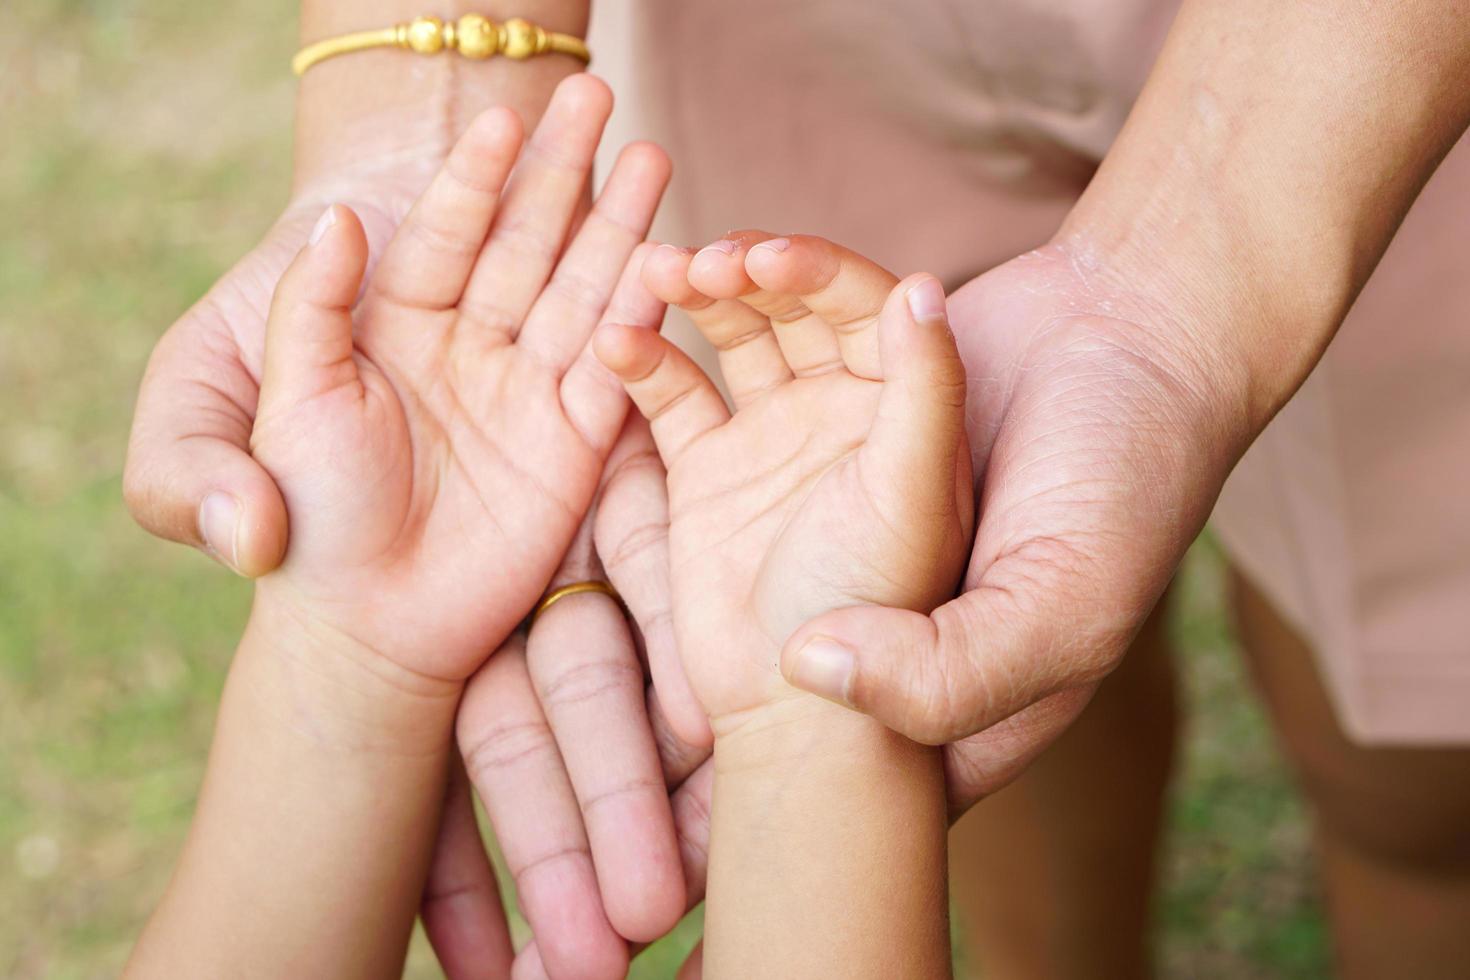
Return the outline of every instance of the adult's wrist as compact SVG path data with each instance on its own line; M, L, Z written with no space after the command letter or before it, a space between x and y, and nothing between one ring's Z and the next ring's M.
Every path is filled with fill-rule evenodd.
M1447 0L1374 5L1346 18L1318 5L1239 0L1230 4L1185 0L1133 113L1062 233L1085 256L1103 256L1126 277L1139 276L1162 293L1206 343L1233 354L1246 372L1248 427L1259 431L1316 364L1423 183L1470 122L1470 92L1463 83L1470 56L1463 10Z
M585 66L570 56L551 54L516 62L500 57L474 61L447 51L428 57L392 47L356 52L327 60L311 68L299 81L296 132L296 185L343 171L418 172L425 183L458 137L481 110L503 104L520 112L529 129L536 122L557 82ZM427 14L450 21L466 13L480 13L499 21L519 15L551 30L585 37L588 5L584 0L377 0L349 4L327 0L306 0L302 7L300 39L303 44L354 31L385 27Z

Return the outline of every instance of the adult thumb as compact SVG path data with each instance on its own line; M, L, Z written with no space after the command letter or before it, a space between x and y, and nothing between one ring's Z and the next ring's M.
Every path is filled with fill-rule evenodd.
M256 383L234 342L230 322L212 297L206 297L180 320L161 341L152 356L137 401L123 481L124 498L132 515L146 530L160 537L200 548L241 575L255 577L274 569L283 558L287 539L286 508L274 480L251 456L248 448L257 393Z
M1100 679L1114 664L1128 642L1130 617L1100 617L1085 624L1066 598L1079 594L1067 578L1083 570L1059 571L1053 566L1014 557L993 564L980 585L928 614L863 605L831 611L811 620L789 636L781 654L781 672L793 686L847 705L922 743L945 744L979 732L1053 693ZM986 584L993 574L1007 585Z

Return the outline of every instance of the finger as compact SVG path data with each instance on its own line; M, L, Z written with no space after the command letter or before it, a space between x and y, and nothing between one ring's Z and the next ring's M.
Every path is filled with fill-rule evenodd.
M368 246L361 224L350 209L336 205L329 207L311 233L310 239L278 283L267 322L263 375L261 383L259 411L285 411L319 395L359 380L354 351L352 310L366 269Z
M448 980L502 980L509 975L515 954L494 871L477 824L469 783L462 764L456 758L451 764L447 792L420 913L427 936Z
M627 965L626 944L614 931L605 914L577 800L527 672L523 640L515 636L474 675L467 686L458 715L457 737L469 777L481 797L517 889L518 903L537 940L548 967L556 976L622 977Z
M687 273L694 253L671 245L661 245L649 255L643 266L643 281L657 297L684 310L701 333L717 351L721 373L737 409L749 404L765 392L789 381L793 376L774 334L769 318L738 300L716 300L701 293L690 284Z
M769 319L776 338L791 371L798 377L815 375L845 368L835 331L819 316L814 315L799 296L763 289L751 279L746 267L747 254L755 245L778 237L766 232L751 230L734 233L698 251L690 262L689 282L701 292L716 299L738 299Z
M623 384L596 356L593 339L589 339L561 380L559 391L563 410L569 422L592 448L603 455L610 451L626 420L629 401ZM638 274L642 259L653 246L645 242L633 251L603 315L602 323L617 323L657 333L665 314L665 306L644 287Z
M570 227L586 189L595 151L612 107L612 95L605 83L589 74L575 74L559 83L511 178L488 239L474 267L460 303L460 312L479 325L515 337L561 253Z
M796 295L807 308L832 328L848 371L858 376L872 380L882 380L878 324L879 314L898 279L893 274L865 257L815 236L793 236L764 241L748 249L745 262L747 273L755 284L769 293Z
M648 716L658 750L666 786L672 789L682 784L684 780L711 756L712 737L703 745L683 739L671 726L663 709L656 686L650 685L647 690L646 701Z
M701 980L703 973L702 965L703 955L703 945L701 939L694 947L677 973L676 980Z
M672 802L679 834L681 854L683 858L688 908L692 908L703 899L707 877L707 865L714 764L707 762L697 769L675 793ZM549 974L542 960L538 940L532 939L517 956L512 974L513 980L547 980ZM697 948L694 956L701 957Z
M371 290L394 303L418 309L445 310L458 303L483 245L523 139L520 117L507 108L497 106L480 114L455 144L438 174L410 211L383 254L372 279Z
M666 476L647 423L641 416L631 415L625 423L623 432L606 463L594 521L595 546L609 577L641 632L655 689L660 692L659 702L674 734L684 742L708 748L713 738L706 716L684 674L673 633L668 544L668 508Z
M635 247L643 241L670 176L668 155L651 143L634 143L623 149L601 194L528 315L517 342L559 374L565 371L585 345L602 315Z
M685 878L686 894L691 907L704 897L707 882L714 776L714 763L712 759L703 764L681 785L672 798L672 805Z
M209 307L202 303L161 341L150 360L136 408L123 479L123 496L134 519L152 534L200 548L240 575L255 577L275 569L283 558L287 540L287 514L278 486L247 451L258 393L255 381L236 354L228 324L205 319Z
M949 817L953 823L981 799L1002 789L1024 772L1036 758L1075 721L1096 691L1097 684L1088 684L1058 692L969 737L946 745L944 752Z
M594 344L599 359L619 378L638 409L649 420L652 433L665 464L671 468L688 445L705 433L729 420L729 411L712 382L690 358L665 338L651 330L620 324L605 324L596 332Z
M550 976L541 957L539 946L534 938L517 954L511 974L511 980L550 980Z
M580 806L604 907L615 930L629 940L652 941L676 924L684 908L683 883L671 812L656 745L645 711L643 672L622 611L608 595L585 593L562 598L536 618L526 650L530 675ZM583 577L553 579L554 587Z
M885 502L903 512L892 514L897 520L914 513L957 518L957 482L962 486L966 527L970 511L969 452L965 436L966 372L948 324L943 287L933 276L913 275L893 289L883 305L878 330L882 348L883 386L873 426L860 452L862 464L873 476L880 507Z

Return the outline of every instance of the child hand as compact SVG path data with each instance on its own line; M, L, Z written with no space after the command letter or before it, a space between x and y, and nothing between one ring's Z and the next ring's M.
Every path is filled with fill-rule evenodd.
M563 83L507 185L523 143L520 122L510 110L490 109L472 125L405 220L364 287L367 247L359 219L346 207L331 208L280 283L270 313L252 452L280 486L291 522L289 549L281 568L261 581L259 597L344 635L402 668L438 679L462 681L495 649L540 595L589 505L605 457L622 425L625 401L617 384L584 347L603 315L648 327L658 323L663 306L642 288L627 261L642 240L667 180L669 164L657 147L635 144L623 152L595 206L569 245L564 243L583 195L591 158L611 106L603 83L582 75Z
M687 674L719 735L743 713L800 693L784 682L777 667L783 641L800 625L820 612L860 603L929 610L951 595L963 568L973 523L973 496L964 422L966 376L946 321L942 286L929 275L898 281L874 263L823 240L806 236L774 239L753 233L743 237L749 253L727 240L693 255L665 246L653 251L643 266L644 283L660 298L685 308L716 349L737 410L732 417L715 386L686 355L653 331L617 324L598 329L597 355L622 379L637 406L648 417L669 474L675 629Z

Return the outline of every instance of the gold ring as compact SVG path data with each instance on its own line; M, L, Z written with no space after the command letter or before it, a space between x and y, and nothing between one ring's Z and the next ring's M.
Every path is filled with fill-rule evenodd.
M531 616L532 624L548 609L557 602L568 596L585 593L599 593L611 597L615 602L622 603L621 597L613 586L606 581L590 580L570 584L557 588L546 595L536 607Z

